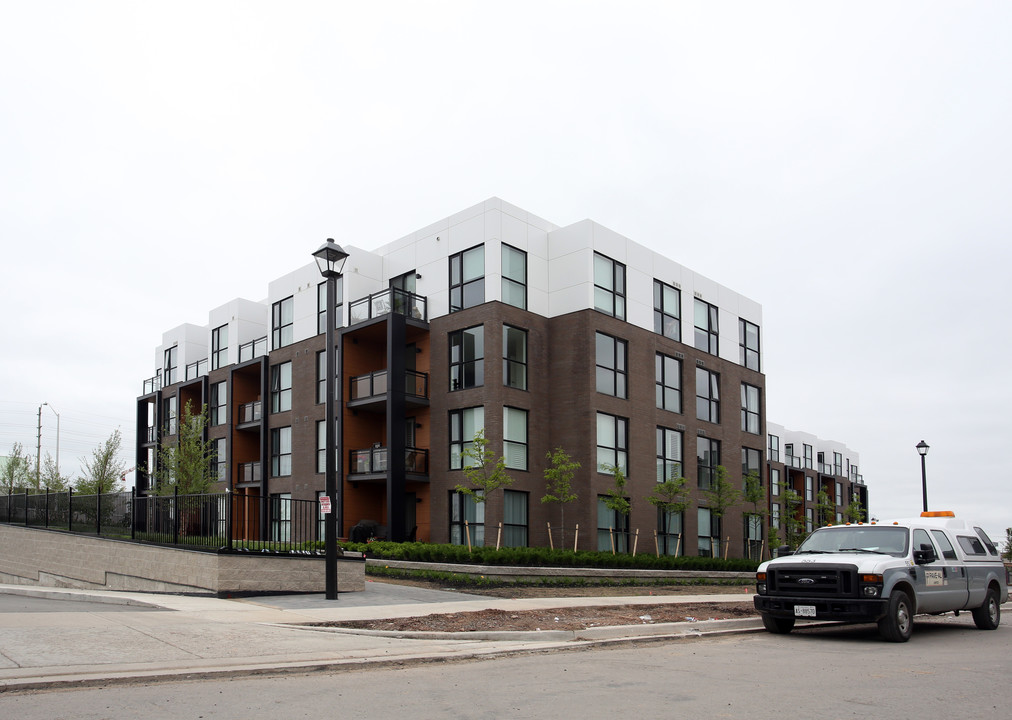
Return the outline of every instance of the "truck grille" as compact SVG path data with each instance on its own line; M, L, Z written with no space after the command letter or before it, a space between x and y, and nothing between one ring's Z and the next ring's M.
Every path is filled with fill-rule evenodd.
M856 567L851 565L834 565L806 566L802 565L771 568L768 580L768 591L770 595L781 595L823 597L853 597L857 594Z

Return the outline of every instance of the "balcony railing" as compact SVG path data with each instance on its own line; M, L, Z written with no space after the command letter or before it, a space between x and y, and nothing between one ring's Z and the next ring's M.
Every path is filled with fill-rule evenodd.
M391 288L351 302L349 308L349 321L351 325L392 313L404 315L427 322L427 301L425 297L396 288Z
M239 424L251 423L260 421L262 417L262 401L255 401L250 403L240 404L238 410Z
M238 463L238 483L243 484L260 483L262 479L262 468L260 462L248 462L244 463Z
M154 443L157 439L157 428L153 426L146 427L146 443Z
M241 363L267 354L267 337L265 336L239 346L239 363Z
M367 449L350 451L349 474L367 474L386 473L388 465L388 449L384 447L374 447ZM428 450L415 448L405 448L405 463L407 472L411 473L428 474Z
M386 369L351 378L350 400L356 400L385 395L388 391L388 374ZM410 370L405 372L405 394L410 397L427 398L428 384L428 374Z
M204 358L186 366L185 377L186 380L192 380L207 374L208 370L208 359Z
M145 395L153 393L161 389L161 379L160 375L157 375L143 381L143 394Z

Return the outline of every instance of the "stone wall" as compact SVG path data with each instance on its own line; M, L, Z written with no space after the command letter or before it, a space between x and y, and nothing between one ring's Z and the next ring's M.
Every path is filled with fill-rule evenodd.
M325 592L325 566L323 557L292 557L255 554L218 554L0 524L0 583L72 588L214 595L302 592ZM364 557L347 555L338 559L338 588L340 592L365 590Z

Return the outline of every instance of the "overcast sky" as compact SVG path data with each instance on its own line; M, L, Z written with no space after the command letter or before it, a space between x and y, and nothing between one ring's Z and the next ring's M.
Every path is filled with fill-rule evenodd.
M916 515L921 505L919 439L931 444L927 465L930 506L980 521L996 541L1012 523L1012 493L1006 455L1012 435L1010 242L1012 181L1012 4L1005 2L383 2L67 2L0 0L0 298L5 314L0 352L0 455L18 440L34 455L39 403L48 402L61 416L61 470L77 473L77 461L120 426L131 465L135 400L154 367L162 332L185 322L206 325L208 310L237 297L263 299L269 280L306 263L326 237L364 248L376 247L495 195L562 226L588 217L762 303L768 420L843 442L859 454L875 517ZM55 452L56 414L42 407L42 452Z

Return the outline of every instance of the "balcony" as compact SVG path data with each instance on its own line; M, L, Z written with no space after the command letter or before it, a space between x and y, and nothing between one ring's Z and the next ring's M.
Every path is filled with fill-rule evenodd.
M350 326L392 313L404 315L415 319L427 322L427 302L425 297L396 288L391 288L354 301L349 305L349 322Z
M238 425L241 425L260 422L262 418L262 401L249 402L238 406Z
M238 463L238 470L237 483L241 485L260 484L262 479L262 468L259 462Z
M208 371L208 359L204 358L193 363L187 364L185 372L185 379L188 381L206 375Z
M388 467L388 451L386 447L376 445L371 448L351 451L350 456L349 475L369 475L386 474ZM406 473L428 475L428 450L415 448L405 448L405 463Z
M150 426L145 428L145 443L151 444L157 442L157 428L153 426Z
M143 381L143 395L147 395L156 392L162 388L160 374Z
M351 378L348 407L382 409L389 389L389 378L388 371L384 369ZM428 374L410 370L405 372L404 387L406 403L415 406L427 404L428 382Z
M239 346L239 364L267 354L267 337L265 336Z

